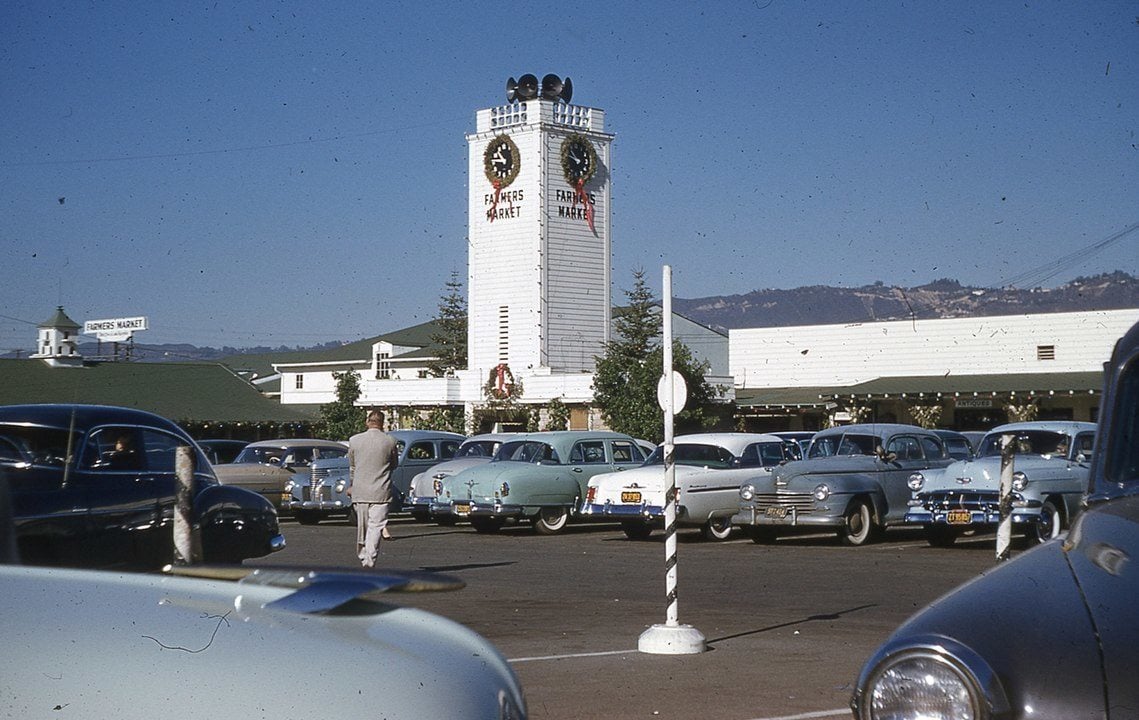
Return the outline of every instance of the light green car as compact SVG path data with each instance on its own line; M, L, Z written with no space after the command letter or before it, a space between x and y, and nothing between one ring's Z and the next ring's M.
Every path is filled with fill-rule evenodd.
M431 505L431 514L438 520L469 520L477 532L495 532L509 520L529 520L538 534L559 533L571 517L576 516L589 481L595 475L637 467L644 461L645 455L638 442L628 435L603 431L556 431L521 435L503 444L490 462L469 468L442 480L437 489L435 501Z

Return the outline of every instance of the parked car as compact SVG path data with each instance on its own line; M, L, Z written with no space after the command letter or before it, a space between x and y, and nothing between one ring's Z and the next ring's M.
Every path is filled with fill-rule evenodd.
M777 431L769 434L794 442L798 448L800 453L800 458L805 457L811 441L816 433L815 431Z
M504 443L490 463L469 468L442 481L436 502L431 505L431 513L437 517L469 520L477 532L495 532L508 520L529 520L538 534L553 534L563 530L570 517L577 515L589 479L599 474L639 466L645 459L641 448L633 438L619 433L600 431L555 431L526 434Z
M798 445L774 435L743 433L708 433L679 436L674 439L675 485L677 489L677 525L700 527L705 538L712 540L726 540L731 534L733 517L739 509L739 486L747 479L798 457ZM618 519L627 537L637 539L647 538L655 527L663 527L666 486L663 446L659 446L641 467L619 472L600 474L589 481L581 510L582 514Z
M935 429L932 431L941 438L950 457L955 460L970 460L974 455L974 449L972 444L967 436L954 430L944 429Z
M177 486L175 462L178 447L191 447L194 461L192 522L200 534L204 562L224 563L266 555L285 546L273 505L253 492L219 485L210 464L190 436L168 419L134 409L108 406L51 404L0 406L0 473L8 477L18 547L23 558L30 563L87 567L156 568L174 560L173 527Z
M778 467L769 475L757 475L739 488L740 510L732 522L744 526L755 542L769 542L779 533L791 529L834 529L845 544L860 545L877 539L885 528L903 521L911 495L907 480L913 472L948 466L951 461L939 436L917 426L898 424L854 424L819 431L813 439L806 459Z
M906 523L923 525L930 545L942 547L951 546L963 532L995 529L1000 520L999 500L1002 435L1013 435L1012 524L1035 542L1042 542L1057 536L1066 529L1081 509L1082 496L1086 490L1095 436L1095 424L1086 422L1056 421L1036 421L1007 424L993 429L984 438L974 459L954 463L942 471L914 474L909 483L914 495L905 518Z
M307 484L311 471L311 465L315 460L344 457L347 452L346 444L329 440L306 438L288 438L251 442L238 454L233 463L217 465L215 471L221 484L242 487L265 496L284 514L292 511L290 501L293 494L285 487L290 484Z
M453 457L415 475L410 484L404 507L416 520L423 521L430 519L430 508L444 479L469 467L489 462L504 441L518 436L518 433L487 433L469 437L461 443Z
M351 498L346 492L350 482L348 459L346 455L315 461L310 476L296 479L286 487L291 496L287 504L299 522L306 524L316 523L324 518L342 516L355 521ZM442 462L453 458L465 437L455 433L431 430L394 430L388 432L396 441L399 454L399 463L392 473L393 500L391 506L392 513L402 511L412 478Z
M1089 478L1088 508L1077 517L1067 537L1055 539L1020 555L931 603L895 631L863 665L851 701L855 719L918 718L949 720L1134 717L1139 703L1139 623L1135 609L1139 578L1134 558L1139 557L1139 387L1139 328L1137 324L1118 342L1105 372L1105 389Z
M213 465L232 463L240 453L249 443L243 440L221 439L201 439L196 442Z
M446 577L404 573L308 572L297 568L269 571L252 569L239 581L127 573L0 565L6 648L0 655L0 717L73 716L135 720L173 716L186 720L222 718L396 718L430 720L438 718L524 720L527 714L522 688L508 663L492 644L468 628L426 611L391 604L392 592L461 587L461 582ZM281 691L281 663L287 658L301 658L316 678L300 692Z

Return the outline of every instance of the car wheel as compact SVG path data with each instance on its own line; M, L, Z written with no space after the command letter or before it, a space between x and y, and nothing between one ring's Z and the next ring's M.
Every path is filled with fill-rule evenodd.
M470 520L472 526L477 533L486 534L490 534L498 532L502 527L504 523L502 518L472 517Z
M875 538L877 531L874 521L872 507L866 499L857 499L851 503L843 517L843 523L838 530L838 536L844 544L852 546L859 546L869 543Z
M302 525L315 525L319 523L321 518L319 513L311 511L295 511L294 516L298 523Z
M942 525L926 525L925 532L927 543L932 547L947 548L953 546L960 533L957 529Z
M568 521L569 513L568 509L564 507L542 507L532 520L534 530L539 534L546 535L550 535L558 533L563 530Z
M778 533L775 528L766 526L745 526L745 532L755 544L770 544L774 543L777 537Z
M631 540L643 540L648 538L651 534L653 530L653 526L647 523L639 521L627 521L621 523L622 529L627 538Z
M709 519L701 528L703 537L707 540L714 541L724 541L730 538L732 527L731 516L721 516L723 517Z
M1046 500L1041 507L1039 520L1031 525L1028 533L1030 540L1036 543L1044 543L1058 536L1063 529L1061 515L1055 504L1050 500Z

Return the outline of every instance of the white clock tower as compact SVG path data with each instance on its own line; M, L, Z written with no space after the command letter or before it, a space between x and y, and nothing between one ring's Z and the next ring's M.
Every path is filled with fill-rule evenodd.
M468 135L469 161L468 368L483 377L502 364L517 376L592 372L608 338L611 302L610 278L610 149L613 136L604 132L604 111L570 104L569 82L548 74L539 89L535 76L526 75L508 84L508 104L477 111L476 132Z

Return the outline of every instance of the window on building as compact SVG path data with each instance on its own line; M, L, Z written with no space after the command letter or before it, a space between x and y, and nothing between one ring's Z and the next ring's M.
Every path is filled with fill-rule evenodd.
M499 306L498 333L498 361L505 364L508 360L509 336L509 310L508 306Z
M377 379L391 379L390 353L386 352L377 353L376 362L377 371L376 376Z
M296 376L295 389L300 390L304 389L304 378L303 374L298 373Z

